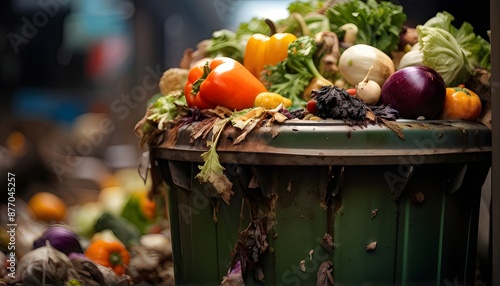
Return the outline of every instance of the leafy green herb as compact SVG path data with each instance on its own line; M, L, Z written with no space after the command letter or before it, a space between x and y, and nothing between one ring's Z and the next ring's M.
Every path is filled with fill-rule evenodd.
M343 1L334 5L327 10L327 15L330 21L332 31L336 32L340 36L345 33L339 28L345 24L350 23L355 24L358 28L358 34L356 40L356 44L367 44L377 48L388 54L392 51L398 49L398 44L400 40L400 33L407 18L402 6L393 4L392 2L386 1L367 0L366 2L361 0L353 0L349 1Z

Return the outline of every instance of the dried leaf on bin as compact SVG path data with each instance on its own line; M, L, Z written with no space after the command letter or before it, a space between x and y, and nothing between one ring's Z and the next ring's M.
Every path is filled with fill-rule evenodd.
M333 263L330 261L325 261L320 264L320 265L318 269L317 276L317 286L332 286L334 285L333 272Z
M223 130L223 128L230 120L229 118L221 119L222 118L217 118L212 127L213 131L212 141L207 141L207 145L209 150L201 154L204 164L199 166L200 172L195 176L201 183L205 183L213 187L224 201L228 204L233 193L232 190L232 184L224 173L225 168L220 164L218 155L216 149L217 143Z
M282 108L282 104L280 104L277 108L270 110L268 110L268 114L272 117L268 120L267 125L268 126L270 126L272 123L277 122L281 123L284 122L289 119L292 119L292 115L290 113L287 109ZM287 114L282 113L284 112L287 112ZM290 117L287 116L289 115Z
M232 119L232 123L234 127L241 129L243 129L248 125L249 125L255 121L260 119L267 114L267 110L265 108L261 107L257 107L257 108L250 109L249 111L243 114Z
M375 115L371 109L368 109L366 113L366 119L371 122L376 122L376 118L377 119Z
M331 254L335 246L333 239L331 235L327 233L325 233L321 242L321 246L330 254Z
M194 126L190 135L191 139L191 143L193 143L196 139L200 138L200 137L204 139L212 129L214 124L217 120L219 118L215 117L211 117L203 120Z
M265 214L266 216L266 222L267 232L270 232L275 225L277 224L276 219L276 206L279 195L275 193L273 193L269 195L268 199L267 210Z
M219 106L218 106L213 109L209 109L201 110L201 113L206 117L214 117L226 118L234 115L237 112L233 112L229 109L225 107Z
M259 258L268 248L266 226L266 218L255 220L249 223L248 227L239 233L237 242L232 252L233 258L233 266L240 261L243 274L254 271L253 272L257 280L263 282L264 278L263 272L259 271L261 270Z
M233 144L237 144L244 140L248 134L249 133L254 129L259 126L260 126L262 122L265 118L265 113L263 117L262 114L260 118L255 118L250 124L245 126L242 133L233 141Z
M137 122L134 128L134 132L136 136L140 138L139 145L142 149L146 144L153 145L154 145L159 142L158 137L165 132L164 130L160 130L149 121L146 117L146 116L141 119L141 120Z
M405 137L403 132L401 126L394 122L389 120L383 119L381 118L382 123L397 135L401 140L405 140Z
M261 125L263 121L267 119L270 111L263 108L255 108L232 112L226 108L220 107L214 109L204 110L206 119L203 120L195 126L191 134L191 142L200 137L204 138L212 131L212 140L207 142L208 150L201 155L205 165L199 166L200 170L196 177L201 183L205 183L213 187L225 202L228 204L232 195L232 184L224 173L225 169L219 162L219 157L217 153L217 146L219 139L229 121L234 127L244 130L232 143L237 144L244 140L249 133L255 128ZM281 109L271 110L277 112Z
M301 260L299 263L299 267L302 272L306 272L305 261L306 260Z
M199 167L201 171L195 176L200 182L205 183L212 185L219 194L224 201L228 204L230 203L230 198L233 194L232 189L233 184L229 180L223 172L226 169L219 163L218 156L215 150L215 147L211 147L207 152L205 152L201 155L204 161L204 165ZM210 145L215 145L212 141Z
M163 138L162 143L166 144L170 146L171 146L175 145L177 138L178 130L184 125L182 121L181 123L174 125L171 128L167 129L165 134L164 135L165 138ZM160 143L157 144L160 145Z
M377 246L377 242L375 241L376 242L372 242L367 245L366 248L367 251L371 251L375 250Z

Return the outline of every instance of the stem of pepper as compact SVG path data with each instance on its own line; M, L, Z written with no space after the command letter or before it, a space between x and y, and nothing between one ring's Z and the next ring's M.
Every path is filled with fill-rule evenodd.
M270 36L271 36L277 33L277 29L275 24L271 19L267 18L265 19L265 23L269 26L270 30Z
M207 61L204 66L203 69L203 75L194 82L192 86L191 94L196 95L199 91L203 82L208 76L211 71L209 65L209 61Z

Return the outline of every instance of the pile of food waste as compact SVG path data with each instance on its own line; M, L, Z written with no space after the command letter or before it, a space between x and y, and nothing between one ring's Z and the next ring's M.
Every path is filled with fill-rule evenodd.
M200 139L206 140L206 150L200 155L203 162L195 178L214 190L213 196L228 204L233 194L231 181L227 177L217 155L217 146L224 129L231 125L239 131L232 144L242 142L251 131L262 126L300 120L324 122L331 120L341 121L353 129L362 129L369 125L385 126L404 139L394 122L401 119L416 120L463 120L480 122L491 127L490 93L491 48L489 40L475 33L471 24L466 22L454 25L454 16L444 10L416 27L406 26L407 17L401 6L388 1L351 1L292 1L288 7L289 17L275 21L257 17L243 23L234 31L223 29L214 31L211 38L199 42L195 49L187 48L179 65L165 71L159 83L160 92L150 100L145 115L134 128L142 147L152 148L168 141L175 142L180 128L193 124L192 141ZM248 264L244 257L258 256L260 252L244 253L245 246L237 245L231 270L228 275L239 281ZM259 241L257 236L252 243L265 246L266 226L254 224L241 233L240 237L256 232L264 236L263 241ZM323 276L324 285L331 285ZM144 163L142 173L147 169Z
M294 1L288 5L289 17L276 21L255 17L248 22L241 23L236 31L224 29L213 32L212 38L200 42L195 50L187 47L178 67L170 68L164 72L159 84L160 93L151 99L144 117L137 123L135 130L142 146L155 146L166 140L172 140L180 126L199 121L194 138L212 136L206 145L210 149L202 155L205 163L197 177L201 182L214 184L223 198L228 198L228 184L217 156L217 140L227 123L240 129L241 133L235 144L244 139L246 134L263 124L280 123L290 120L342 120L348 125L361 128L369 124L382 124L395 128L390 122L399 119L432 120L460 120L479 121L490 126L490 59L491 47L489 41L474 33L472 26L466 22L457 27L452 24L454 17L446 11L440 12L424 23L415 27L404 26L407 18L402 7L387 1L339 1Z

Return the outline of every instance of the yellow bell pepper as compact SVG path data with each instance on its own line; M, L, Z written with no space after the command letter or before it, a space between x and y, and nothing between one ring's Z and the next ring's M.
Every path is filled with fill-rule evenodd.
M458 87L447 87L446 90L446 97L445 102L442 113L442 119L458 119L472 121L477 120L480 115L482 110L482 106L481 101L478 95L472 91L466 88Z
M248 39L245 52L243 64L253 75L260 79L262 71L264 71L266 65L274 65L285 59L288 55L287 50L290 43L297 39L296 35L289 33L276 33L270 37L262 34L258 33L254 34Z

